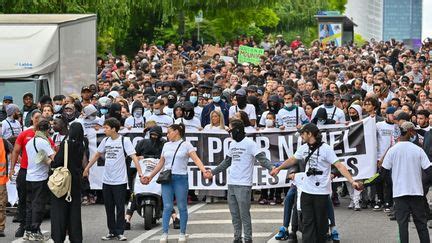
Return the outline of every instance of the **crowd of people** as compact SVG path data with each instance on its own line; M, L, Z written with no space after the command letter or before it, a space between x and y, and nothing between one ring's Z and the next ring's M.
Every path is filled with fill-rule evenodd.
M127 240L123 231L129 228L133 209L124 210L128 182L132 190L131 177L137 175L143 184L148 184L159 170L172 168L173 177L171 183L162 185L163 207L163 235L160 242L166 242L170 217L180 229L180 241L186 242L187 204L204 196L207 202L228 199L235 229L234 242L242 242L241 220L249 217L243 210L250 208L250 203L238 199L250 195L251 178L237 178L236 171L245 169L230 154L215 170L207 171L190 143L183 142L184 132L209 131L227 131L236 142L231 146L246 146L254 141L244 140L244 134L265 129L282 130L294 128L301 130L303 141L311 146L299 147L294 156L277 168L254 151L248 151L251 160L257 160L275 176L282 169L300 159L306 160L306 170L313 168L322 172L316 177L323 180L319 190L308 184L301 199L308 209L303 212L308 230L302 234L313 242L322 242L327 233L327 217L331 221L329 237L334 240L339 239L333 207L339 206L339 197L349 195L351 201L348 208L358 211L370 208L376 211L384 211L401 226L407 219L394 211L405 196L420 196L418 209L424 213L424 219L418 212L414 220L423 231L427 220L432 223L432 217L426 197L431 183L427 174L420 174L421 195L395 194L395 185L389 176L381 176L392 167L386 159L392 148L409 134L408 141L422 149L431 161L432 87L430 72L432 43L427 38L417 52L397 40L367 42L360 47L352 43L339 47L332 44L323 47L318 41L306 47L299 36L289 44L280 35L274 40L269 37L257 44L249 37L222 45L201 45L190 40L178 45L171 43L161 46L143 44L135 56L130 59L125 55L114 56L110 53L97 59L98 74L96 83L82 88L80 94L60 94L35 98L31 92L15 98L4 94L0 115L1 127L0 156L0 236L4 236L7 197L6 184L9 178L15 181L18 194L18 214L15 220L20 223L15 236L36 240L43 238L40 227L50 193L46 185L50 169L63 165L65 140L77 146L69 146L68 168L72 171L72 202L68 203L51 196L52 227L51 236L55 242L63 242L67 233L71 242L82 242L80 207L97 202L97 195L82 176L88 177L90 167L104 154L106 170L103 179L103 194L109 232L102 240ZM308 125L346 124L367 118L375 119L377 129L377 169L380 173L371 185L362 190L359 182L354 181L327 146L322 146L316 128ZM290 188L262 189L257 203L264 205L284 204L284 223L275 238L281 240L296 239L297 213L293 202L297 194L295 184ZM186 164L190 157L208 179L230 166L233 184L227 191L188 191ZM264 52L258 64L236 62L240 45L263 48ZM96 154L90 157L86 137L93 130L103 129L107 138L98 146ZM120 135L119 130L133 128L142 128L145 140L134 147L129 139ZM144 176L137 161L147 156L161 160L150 176ZM245 242L252 242L252 227L243 221ZM331 183L332 190L326 189L331 177L345 176L349 183ZM180 221L173 209L173 194L179 207ZM40 150L46 152L42 162L35 161ZM312 156L315 150L324 152L327 157ZM320 167L320 163L333 164L342 174L328 166ZM302 170L291 170L290 178L296 181L294 174ZM22 98L22 109L13 103ZM168 142L162 138L162 131L167 132ZM326 214L313 215L318 210ZM421 169L428 169L425 161ZM288 232L290 222L294 227ZM400 174L402 182L406 175Z

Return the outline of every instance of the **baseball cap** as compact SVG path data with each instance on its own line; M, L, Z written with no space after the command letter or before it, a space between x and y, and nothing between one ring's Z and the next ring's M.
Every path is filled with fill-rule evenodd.
M403 133L404 132L409 132L407 131L411 130L415 129L415 125L412 122L406 121L404 122L400 125L400 128Z
M396 107L391 106L386 109L386 114L394 114L396 111L397 110Z
M111 97L110 96L115 99L116 98L120 96L120 94L116 91L112 91L108 93L107 96L107 97Z
M8 95L5 95L3 99L3 101L7 100L11 100L9 101L13 102L13 97Z
M402 112L398 115L397 115L396 119L397 121L401 120L410 121L411 118L410 115L404 112Z
M256 85L251 85L247 87L246 90L248 92L257 92L258 88Z
M93 114L98 112L98 111L95 107L94 105L90 104L83 108L84 116L82 117L86 118L92 115Z
M85 91L90 91L91 93L91 88L90 90L89 86L83 86L81 90L81 93Z
M245 96L247 95L245 90L242 88L240 89L238 89L235 93L236 95Z
M333 96L334 97L335 96L333 92L329 90L325 92L325 96Z
M297 131L301 134L305 132L309 132L313 134L318 134L319 132L319 128L313 123L309 123L304 125Z

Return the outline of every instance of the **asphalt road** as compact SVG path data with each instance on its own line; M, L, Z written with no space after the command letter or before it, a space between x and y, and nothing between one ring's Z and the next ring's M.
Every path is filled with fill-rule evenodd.
M397 224L396 221L390 221L384 212L376 212L369 209L358 212L347 209L348 199L341 199L342 203L340 207L336 207L336 220L341 238L341 242L398 242ZM204 242L208 243L231 242L233 233L230 216L226 202L209 204L201 203L189 206L189 219L187 232L189 236L188 242L193 243ZM255 203L252 208L252 215L254 242L264 243L267 242L277 242L273 238L282 222L283 206L262 206ZM106 218L103 205L91 205L82 208L84 242L91 242L91 243L102 242L99 238L107 233L106 224ZM143 227L143 220L139 215L135 214L132 220L132 230L126 232L129 242L159 242L159 238L161 233L161 228L160 224L150 231L145 231ZM23 242L22 240L13 238L14 232L18 225L12 222L12 217L7 218L6 238L0 238L0 242ZM410 242L419 242L413 222L409 224L410 233ZM177 242L177 236L180 231L171 229L170 232L169 242ZM44 231L50 231L50 220L45 220L41 228ZM298 235L301 238L300 232Z

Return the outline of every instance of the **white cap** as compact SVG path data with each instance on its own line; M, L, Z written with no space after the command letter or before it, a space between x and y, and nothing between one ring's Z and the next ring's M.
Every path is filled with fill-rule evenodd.
M121 95L116 91L112 91L108 93L107 97L111 97L115 99Z
M94 105L90 104L88 105L87 106L83 108L83 113L84 113L83 117L86 118L92 115L93 114L97 113L98 111L95 107Z

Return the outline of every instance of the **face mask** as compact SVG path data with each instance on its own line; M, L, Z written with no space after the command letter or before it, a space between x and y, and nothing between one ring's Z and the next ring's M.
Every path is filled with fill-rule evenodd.
M160 115L161 113L162 112L158 109L156 109L152 112L156 115Z
M351 116L351 120L354 121L354 122L359 120L359 116L357 115L355 116Z
M237 142L238 142L242 141L245 137L245 132L240 130L241 129L235 128L231 130L231 137Z
M54 108L54 113L58 113L62 108L62 105L55 105Z
M219 103L221 99L220 100L220 96L214 96L213 98L213 102L218 103Z
M287 108L291 108L293 105L293 103L285 103L285 107Z
M108 113L108 109L106 108L101 108L100 111L102 115L104 115Z
M237 104L240 109L244 109L246 106L247 102L247 98L246 96L242 96L238 95L236 98L237 100Z
M91 121L94 121L96 118L96 116L88 116L87 119Z
M198 98L197 96L190 96L189 99L191 103L195 104L197 102Z
M415 142L416 138L416 136L411 136L409 140L411 141L409 142Z
M274 121L272 120L266 120L265 123L266 127L273 127L274 125Z
M140 110L138 110L134 112L133 115L134 117L138 119L138 118L142 117L142 111Z

